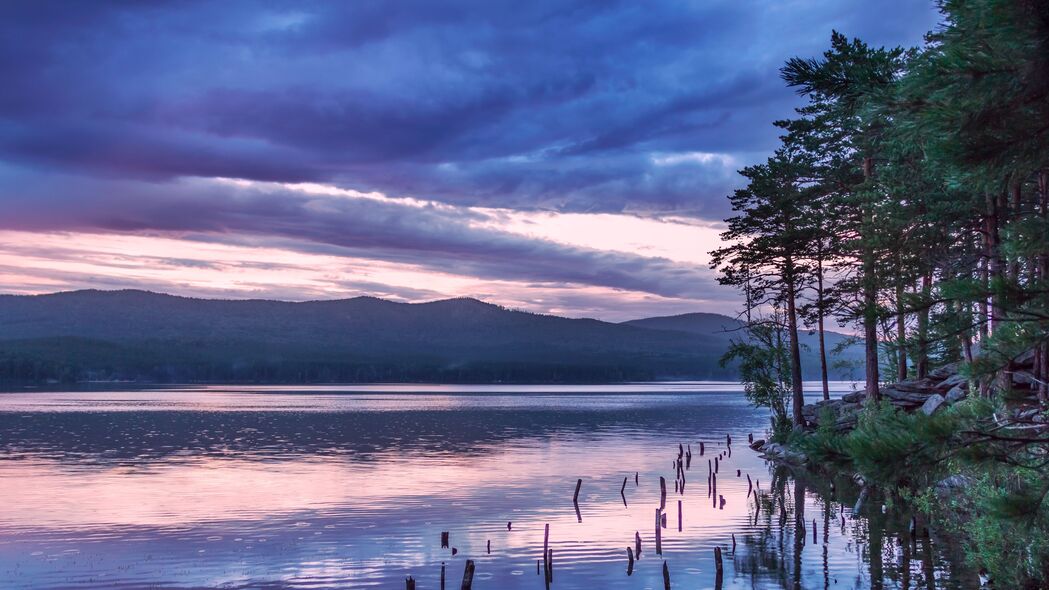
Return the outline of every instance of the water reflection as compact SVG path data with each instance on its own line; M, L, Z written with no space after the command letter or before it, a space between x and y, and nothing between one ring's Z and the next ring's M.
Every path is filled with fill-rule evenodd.
M851 514L858 491L849 480L834 483L770 468L743 444L749 432L760 433L767 421L762 413L747 406L733 386L625 386L605 392L573 388L570 392L471 391L472 395L378 387L354 392L227 388L142 392L73 392L0 395L0 564L8 588L268 588L400 587L411 574L422 588L436 588L442 562L448 567L449 587L457 587L467 557L477 563L474 588L539 588L544 580L535 571L542 552L544 525L550 524L555 588L662 588L665 559L675 588L714 588L713 546L725 548L724 588L964 588L969 574L936 539L908 541L906 516L882 514L878 500ZM667 479L666 528L661 529L662 556L656 556L653 510L660 505L659 476ZM691 445L692 458L683 492L675 488L678 444ZM642 551L627 577L627 551L640 537ZM444 530L458 554L439 546ZM577 479L582 478L577 510L572 501ZM738 441L730 452L725 434ZM757 493L748 494L748 474ZM707 480L716 458L718 473Z

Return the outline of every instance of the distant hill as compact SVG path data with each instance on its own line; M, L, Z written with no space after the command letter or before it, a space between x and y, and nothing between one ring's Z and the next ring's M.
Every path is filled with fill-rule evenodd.
M718 365L731 336L720 328L736 321L723 315L703 314L644 319L618 324L589 319L573 319L515 311L465 297L412 305L369 297L311 302L194 299L134 290L112 291L89 290L34 296L0 296L0 379L7 381L42 381L125 380L167 382L244 382L269 383L430 381L441 382L599 382L668 379L733 379L735 371Z
M654 317L627 321L622 324L649 329L681 332L691 334L705 335L709 338L724 340L726 349L732 339L741 339L743 322L734 318L715 313L690 313L678 315ZM851 379L856 377L850 367L858 367L860 362L864 360L862 346L847 335L831 331L825 331L824 338L828 356L828 371L831 379ZM800 335L803 377L807 380L819 381L820 373L818 336L814 332L802 331ZM841 350L832 356L830 354L840 346Z

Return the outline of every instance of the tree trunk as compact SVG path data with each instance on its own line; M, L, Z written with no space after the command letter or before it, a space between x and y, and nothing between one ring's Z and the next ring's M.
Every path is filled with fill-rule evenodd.
M825 329L824 325L825 321L824 298L823 267L823 253L821 249L817 263L817 310L818 340L820 361L822 392L824 400L830 400L827 359L825 343Z
M1012 210L1011 215L1019 218L1022 210L1022 181L1017 181L1012 188ZM1020 268L1019 257L1014 257L1013 261L1009 265L1009 277L1014 281L1020 282ZM1003 216L1002 223L1009 221L1010 215L1007 214Z
M796 302L795 304L796 290L792 269L793 265L788 258L787 291L788 335L790 339L790 355L792 390L792 417L796 427L805 425L802 410L804 403L799 341L798 334Z
M988 210L986 226L986 247L988 262L988 279L991 290L990 296L989 335L993 335L1001 319L1001 302L995 290L1002 277L1002 260L1000 254L1000 243L998 199L993 196L988 196L987 201Z
M878 350L877 301L877 286L875 280L875 258L872 244L867 243L862 244L863 254L862 268L863 276L863 317L864 325L866 365L865 369L866 387L866 396L868 400L876 401L880 400ZM873 225L873 215L868 204L864 213L863 226L865 242L869 241ZM866 156L863 161L863 171L865 180L869 181L873 174L873 159Z
M1036 357L1036 366L1040 368L1040 382L1038 388L1038 397L1044 407L1049 401L1049 344L1043 343L1039 348L1039 353ZM1043 224L1049 224L1049 173L1042 171L1038 175L1039 205ZM1042 252L1040 256L1039 272L1041 281L1049 280L1049 252Z
M905 295L905 291L902 280L898 279L896 286L897 311L896 318L896 337L898 350L897 357L897 382L906 380L908 375L906 332L906 323L904 299Z
M988 334L989 310L988 303L989 276L988 272L989 260L988 245L989 239L986 233L986 222L985 220L983 232L977 231L977 240L983 243L976 246L983 254L979 257L979 266L978 277L981 295L978 306L978 329L979 341L982 343L987 340Z
M922 275L921 288L921 306L918 315L917 356L915 363L917 379L921 379L925 378L928 372L929 365L928 352L928 334L930 310L930 305L929 301L931 290L932 272L928 271Z

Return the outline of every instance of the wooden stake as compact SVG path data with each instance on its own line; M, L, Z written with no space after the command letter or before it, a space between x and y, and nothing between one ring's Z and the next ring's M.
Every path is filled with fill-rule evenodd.
M671 590L670 576L667 563L664 559L663 566L663 570L664 590Z
M406 590L415 590L416 586L415 584L415 580L410 576L409 575L406 579Z
M573 502L577 502L582 483L582 479L578 479L573 498Z
M720 547L715 547L714 551L715 557L716 576L715 585L716 590L720 590L723 586L723 571L722 556Z
M642 550L641 538L639 532L635 531L635 552L637 559L640 559Z
M680 533L683 529L683 522L682 501L678 499L678 530Z
M442 532L441 535L441 548L448 548L449 546L449 532Z
M475 569L475 565L473 561L468 559L465 566L463 580L461 586L461 590L471 590Z
M656 555L662 555L661 538L661 511L658 507L655 512L655 525L656 547Z
M634 566L634 553L632 547L627 547L628 561L627 575L630 576L632 575Z

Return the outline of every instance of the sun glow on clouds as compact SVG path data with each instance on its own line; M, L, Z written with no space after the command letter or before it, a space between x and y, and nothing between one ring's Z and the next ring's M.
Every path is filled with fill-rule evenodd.
M408 197L391 197L378 192L363 192L317 183L274 183L229 179L214 179L218 183L247 188L278 188L318 196L370 200L418 208L431 208L463 213L465 218L479 219L468 225L519 234L537 239L598 250L631 253L705 266L709 264L709 251L717 247L722 229L719 225L698 220L672 217L646 217L635 215L599 213L563 213L543 211L522 211L485 207L459 207L438 202ZM717 162L727 166L736 165L731 155L691 153L660 156L668 164L693 161L704 163Z
M150 230L127 233L99 230L50 232L0 231L0 291L26 294L83 288L140 288L190 296L233 298L324 299L369 295L400 301L413 302L460 296L475 297L516 309L570 316L621 320L643 316L703 310L731 311L730 298L697 295L675 296L542 276L517 279L485 275L483 270L428 261L425 255L399 261L365 248L326 247L293 237L263 234ZM394 216L405 219L431 211L441 211L444 219L454 220L466 231L476 231L493 236L513 236L539 248L557 244L594 253L639 257L657 264L679 264L686 269L707 267L707 253L717 242L718 228L700 221L610 214L563 213L458 206L412 198L392 197L376 192L363 192L317 183L275 183L218 178L192 180L196 189L210 185L276 195L301 195L307 208L321 215L336 213L341 200L361 200L384 204Z
M707 302L583 285L493 280L444 272L415 265L362 258L311 253L294 248L214 241L213 236L195 235L182 236L0 231L0 288L5 293L32 294L84 288L114 289L137 288L188 296L220 298L266 298L288 300L326 299L370 295L403 302L415 302L461 296L475 297L504 306L541 313L620 320L651 314L655 309L676 314L710 306Z

